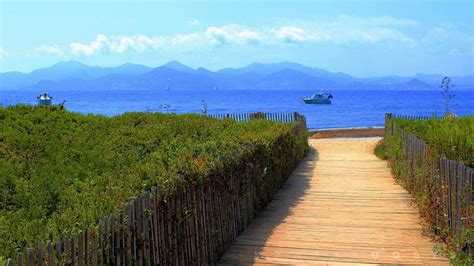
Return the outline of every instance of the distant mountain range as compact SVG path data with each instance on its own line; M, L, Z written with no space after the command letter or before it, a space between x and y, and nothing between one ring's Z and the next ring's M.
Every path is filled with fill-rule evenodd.
M285 62L269 64L256 63L240 68L227 68L216 71L211 71L204 68L194 69L176 61L170 62L162 66L155 68L130 63L115 67L108 67L90 66L74 61L58 63L50 67L38 69L29 73L11 72L0 73L0 90L22 89L27 90L128 90L132 89L177 90L242 89L266 89L283 90L316 89L389 89L397 90L412 89L418 90L437 89L443 76L437 75L418 74L410 77L404 76L393 76L366 78L357 78L344 73L335 73L318 68L305 66L297 63ZM451 77L453 84L462 89L474 89L474 75L468 76L457 76Z

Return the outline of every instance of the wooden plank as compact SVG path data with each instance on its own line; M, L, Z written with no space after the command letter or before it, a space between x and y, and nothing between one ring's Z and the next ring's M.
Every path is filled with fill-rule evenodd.
M102 247L103 256L105 264L109 264L108 265L112 264L112 261L110 255L111 246L110 245L110 230L109 217L104 217L103 222L104 229L103 232L104 233L103 238L103 249Z
M164 199L162 198L161 191L160 187L157 187L156 198L156 204L157 208L156 217L157 223L156 221L157 233L157 251L158 261L160 265L165 264L166 260L166 253L167 247L165 244L165 239L164 241L166 227L164 224L164 213L166 209L165 208Z
M181 194L182 196L181 190L179 187L176 193L176 201L177 215L176 220L177 224L178 246L178 253L180 265L184 265L186 264L185 260L186 254L186 246L184 236L183 224L184 222L183 211L184 205L183 207L182 199Z
M208 243L205 219L204 217L205 213L204 198L204 193L206 186L207 188L207 183L204 183L199 189L193 192L193 199L196 203L196 215L197 213L196 222L196 227L198 231L198 235L196 237L196 242L198 246L199 262L203 264L208 261L208 255L207 251Z
M144 261L145 265L151 265L151 253L150 246L151 242L150 235L150 222L149 222L151 214L150 205L150 192L145 192L142 198L143 213L144 213L143 222L144 250Z
M98 252L98 247L97 236L95 235L94 234L91 238L92 242L91 247L92 248L91 264L92 265L94 266L99 265Z
M23 254L24 253L20 252L19 251L17 260L18 262L18 266L23 266Z
M136 244L137 251L136 249L137 255L137 263L139 266L143 265L144 260L143 239L143 216L142 197L140 196L135 200L136 206L135 204L136 209L135 210L136 228L137 232L136 233L137 237L136 241L137 245Z
M117 222L116 220L116 225L114 229L115 241L115 263L116 265L120 265L124 264L124 259L123 261L125 251L124 246L124 228L123 209L118 218Z
M190 243L190 262L198 262L200 261L198 253L198 248L197 250L198 245L196 242L196 238L199 234L198 230L195 225L196 223L196 205L193 204L191 191L187 188L185 194L186 192L186 204L189 209L190 213L189 214L188 227L187 225L188 231L188 239Z
M165 263L163 264L172 264L173 262L172 256L173 254L173 247L172 242L173 240L171 236L172 235L171 210L171 203L170 196L168 196L163 199L162 203L163 207L163 212L161 213L162 217L161 221L162 221L163 234L162 235L162 240L165 248L163 250L163 256Z
M205 235L207 242L206 250L208 258L208 262L209 264L213 262L214 260L214 240L213 236L214 228L214 221L212 218L212 211L213 213L212 204L212 196L214 192L213 189L212 185L207 185L207 189L204 193L203 198L204 198L204 202L203 202L205 210L204 221L206 228L206 233Z
M116 227L115 214L114 216L113 214L109 216L109 237L108 241L109 245L109 255L111 265L116 263L116 252L117 250L115 248L115 231Z
M132 217L133 209L132 211L133 205L128 203L127 203L125 207L126 217L127 221L127 225L125 229L125 250L126 248L124 262L129 265L133 263L132 242L132 227L133 229L132 223L133 225Z
M76 236L73 234L70 239L71 249L71 262L74 266L77 261L77 257L76 242Z
M48 240L46 245L47 259L47 264L50 266L55 265L55 252L53 248L53 246L50 240Z
M91 253L90 248L90 232L88 228L86 226L83 231L84 238L83 249L84 250L83 259L85 264L88 265L90 264Z
M64 264L70 264L72 260L71 259L71 254L70 241L68 236L65 236L63 241L64 247L63 254L63 258Z
M43 266L44 264L44 257L43 248L41 244L38 244L38 253L36 266L37 265Z
M159 249L158 234L159 231L157 227L158 221L157 222L158 214L157 216L158 209L157 192L157 188L153 187L151 191L150 207L151 215L151 232L152 236L151 243L151 250L152 264L155 265L159 264L158 247Z
M78 236L77 234L78 240L78 246L77 263L79 266L83 266L85 265L84 254L84 236L82 231L79 231Z
M176 197L174 193L170 198L170 207L169 207L171 215L169 222L171 223L171 231L169 235L171 238L172 257L171 259L175 265L179 265L179 248L180 248L178 244L178 223L176 217L177 219L178 214L177 212L178 210L176 202Z
M29 266L33 266L37 264L36 263L34 251L32 248L27 248L27 263L25 263Z
M99 266L105 263L104 258L104 242L103 244L104 226L102 218L101 220L99 220L98 230L97 241L97 254L98 258L97 258Z
M62 239L58 239L56 242L55 250L56 254L56 258L58 262L62 262L64 263L65 261L63 248L62 244L64 243L60 240Z

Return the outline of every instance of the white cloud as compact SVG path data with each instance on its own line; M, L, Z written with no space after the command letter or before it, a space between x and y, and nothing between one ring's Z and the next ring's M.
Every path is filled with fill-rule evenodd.
M188 23L194 26L199 24L200 22L200 21L196 19L193 19Z
M38 47L34 50L39 54L44 54L48 55L59 56L60 57L64 55L64 53L61 48L60 49L58 45L42 45Z
M101 53L123 53L130 50L134 50L140 52L149 49L156 50L160 49L165 50L167 49L182 50L197 48L210 44L214 46L218 46L226 44L235 44L239 45L254 44L258 43L261 38L258 33L242 26L238 25L231 25L219 27L212 26L203 32L197 32L185 34L179 34L168 36L148 36L141 34L130 36L107 36L103 34L98 34L95 40L88 43L73 42L70 45L71 54L88 56Z
M446 27L436 27L426 32L420 42L420 46L424 48L426 52L433 54L447 54L453 56L470 56L474 55L474 36L470 33L464 32L460 32L458 28L450 26Z
M152 37L141 34L130 36L113 36L109 37L103 34L97 35L96 39L88 44L75 42L70 44L71 53L75 55L83 55L88 56L100 53L113 53L118 54L126 52L130 50L141 52L148 49L166 49L172 46L188 45L194 42L195 43L200 41L201 37L198 33L193 33L191 34L180 34L172 36L156 36Z
M168 39L170 43L171 44L175 45L188 44L194 43L195 44L201 41L202 40L202 36L200 34L196 33L193 33L189 34L180 34L173 36L169 38Z
M164 44L163 38L157 37L149 37L142 34L137 35L129 37L125 36L113 38L114 39L108 42L108 50L113 53L123 53L130 49L132 49L140 52L145 50L149 48L154 48L159 47Z
M108 39L105 35L101 34L100 34L98 35L97 35L96 39L88 44L79 43L75 42L70 44L70 48L72 53L75 55L92 55L100 52L106 49L109 45Z
M307 41L311 40L314 41L329 40L331 37L324 33L315 31L310 33L303 29L299 27L291 26L283 26L276 30L273 30L273 32L277 38L282 40L287 43L294 43Z
M248 44L256 44L260 42L261 38L260 34L243 26L239 25L230 25L226 26L219 27L211 26L206 30L205 35L210 41L212 45L216 46L220 46L226 44L241 44L239 45Z
M330 42L336 44L343 44L355 42L364 43L397 42L413 45L416 41L403 32L406 27L415 27L419 24L416 21L407 19L400 19L389 17L374 17L364 18L342 15L328 20L300 21L296 23L286 23L276 30L272 31L276 38L288 43L307 42Z
M3 59L7 56L8 56L8 54L1 46L0 49L0 60Z
M386 28L378 27L366 29L355 29L349 32L341 32L341 35L334 38L342 42L347 41L353 41L373 43L388 41L392 41L400 43L405 43L411 45L415 44L415 40L409 37L403 33L395 29Z
M290 26L285 26L287 27L282 27L277 30L274 31L277 38L282 39L286 42L302 42L308 39L308 34L302 29L298 27Z

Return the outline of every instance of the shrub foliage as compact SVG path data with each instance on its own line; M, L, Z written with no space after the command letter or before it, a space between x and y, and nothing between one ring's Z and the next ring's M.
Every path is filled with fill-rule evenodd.
M81 115L51 106L34 107L28 106L13 106L6 108L0 107L0 235L0 257L11 257L25 247L32 247L47 239L54 240L94 224L103 216L118 212L128 200L157 184L167 193L171 194L181 186L200 185L204 180L225 178L240 171L256 170L255 177L261 206L268 201L277 181L271 178L274 173L289 173L297 162L307 151L306 136L297 136L291 133L292 125L260 120L249 122L236 122L230 119L220 120L198 115L153 114L149 113L129 113L109 118L98 115Z
M394 121L398 127L410 132L416 135L421 139L425 140L436 153L449 159L458 161L470 167L474 168L474 116L465 116L457 118L448 116L442 119L439 119L435 117L423 120L395 118Z

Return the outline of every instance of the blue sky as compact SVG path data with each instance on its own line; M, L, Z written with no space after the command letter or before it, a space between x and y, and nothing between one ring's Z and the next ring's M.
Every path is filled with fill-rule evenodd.
M254 62L270 62L291 61L339 72L345 72L358 77L389 75L412 75L418 73L435 73L449 75L463 75L474 74L474 1L410 1L406 0L390 1L297 1L109 1L105 0L85 1L26 1L0 0L0 72L16 70L26 72L61 61L76 60L90 65L113 66L129 62L154 66L158 66L172 60L177 60L193 67L201 66L214 70L226 67L239 67Z

